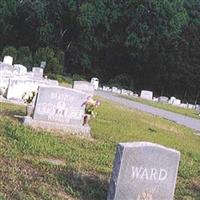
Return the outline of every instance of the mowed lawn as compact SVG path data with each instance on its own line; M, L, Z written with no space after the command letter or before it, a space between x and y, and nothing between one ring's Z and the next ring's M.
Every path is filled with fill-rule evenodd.
M117 96L119 96L133 101L147 105L152 106L156 108L158 108L168 111L183 115L194 118L199 119L200 119L199 112L197 110L193 109L185 108L177 106L170 104L157 102L136 97L127 96L119 95Z
M110 176L112 171L112 165L115 153L116 144L120 142L149 141L177 149L181 152L181 159L176 187L175 200L200 200L200 137L194 134L193 130L178 125L174 123L139 111L131 110L101 99L103 104L97 109L98 116L90 122L92 129L92 139L85 139L75 136L54 134L39 130L34 130L23 126L20 122L14 115L24 115L26 111L24 107L0 103L0 195L0 199L31 199L44 199L48 200L52 199L81 200L105 200Z

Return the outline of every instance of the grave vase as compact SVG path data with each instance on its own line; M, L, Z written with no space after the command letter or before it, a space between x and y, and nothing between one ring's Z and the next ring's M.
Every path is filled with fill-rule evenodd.
M33 113L33 106L30 104L29 103L26 107L26 112L27 116L31 117Z

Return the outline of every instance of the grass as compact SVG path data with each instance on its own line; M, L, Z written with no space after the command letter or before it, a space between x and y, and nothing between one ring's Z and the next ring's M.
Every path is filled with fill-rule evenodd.
M128 109L108 101L102 100L102 104L98 109L98 117L91 121L92 133L92 139L85 139L68 135L63 136L25 127L13 116L25 114L25 107L5 104L0 103L0 199L53 199L58 200L62 199L75 200L102 200L106 198L108 183L112 170L112 165L115 153L116 144L120 142L147 141L153 142L177 149L181 152L181 158L175 195L175 200L200 200L200 137L194 134L194 131L166 120L147 114L133 110ZM52 159L63 161L63 165L56 165L47 161Z
M139 98L135 97L130 97L119 95L122 97L136 102L151 106L162 109L168 111L169 111L183 115L194 118L199 119L200 119L199 114L199 112L197 110L193 109L189 109L180 107L165 103L156 102L149 100Z

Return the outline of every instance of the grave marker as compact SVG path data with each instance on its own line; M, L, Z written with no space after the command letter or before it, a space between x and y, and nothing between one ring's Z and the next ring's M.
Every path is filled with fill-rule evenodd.
M170 149L160 145L146 142L136 142L134 143L124 143L118 144L114 164L113 169L107 200L169 200L173 200L177 174L180 157L180 153L176 150Z
M65 132L76 133L81 134L85 136L90 136L90 126L83 126L84 108L83 103L87 100L88 94L80 91L69 88L59 87L39 87L38 97L37 98L33 115L33 119L26 117L24 123L26 124L35 127L43 128L49 130L60 130Z
M153 98L153 92L152 91L142 90L141 93L140 97L144 99L152 100Z
M94 86L90 83L86 81L74 81L73 86L74 89L79 90L83 92L88 93L88 95L92 95L93 97L94 91Z

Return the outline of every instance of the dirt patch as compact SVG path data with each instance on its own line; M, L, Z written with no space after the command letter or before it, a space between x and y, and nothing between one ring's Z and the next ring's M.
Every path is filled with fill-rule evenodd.
M52 163L50 164L57 165L65 165L66 164L64 160L57 159L53 158L44 158L40 159L40 161L45 162Z

